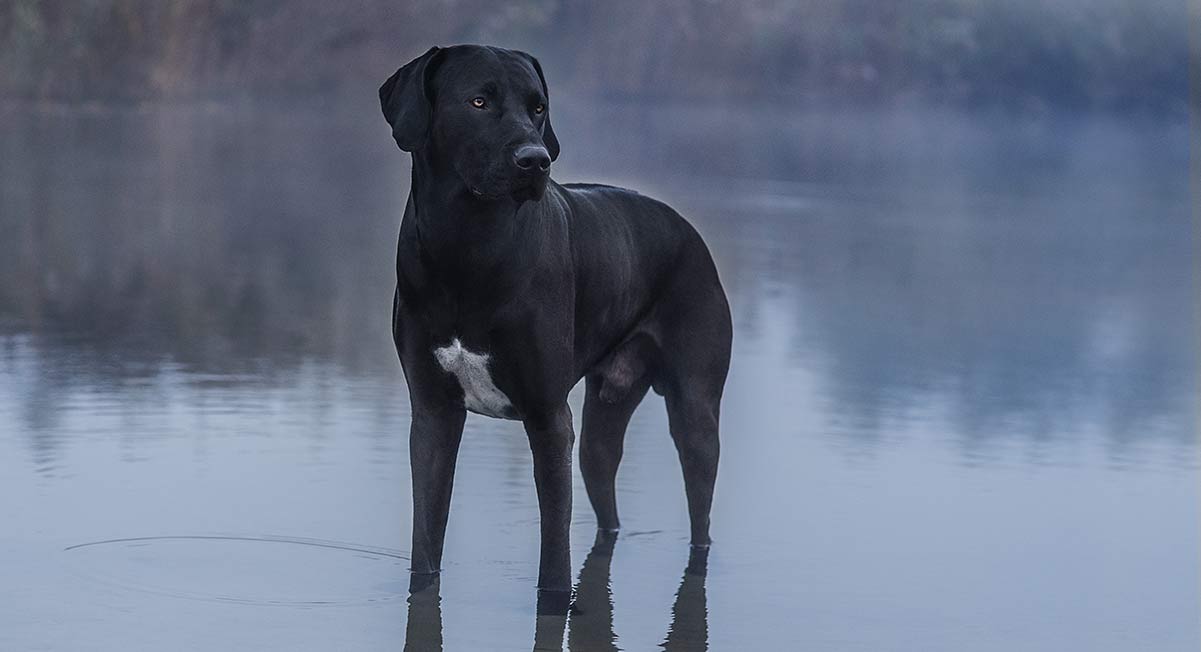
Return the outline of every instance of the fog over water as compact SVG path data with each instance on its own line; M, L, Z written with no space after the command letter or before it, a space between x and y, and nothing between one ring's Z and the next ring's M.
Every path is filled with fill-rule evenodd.
M370 93L359 101L151 106L139 109L0 108L0 496L1 649L398 649L521 649L560 639L572 649L1048 650L1196 650L1199 643L1197 332L1186 125L1174 121L1044 112L1032 117L935 109L848 109L813 105L556 101L554 119L563 148L554 179L618 183L670 202L694 223L712 248L735 315L735 353L723 409L723 448L708 561L689 560L682 480L660 398L651 396L634 416L617 485L625 529L616 541L593 541L593 517L578 481L572 535L580 608L566 624L534 618L538 517L527 443L519 425L469 416L457 474L440 601L406 600L409 505L407 397L389 333L396 236L408 183L408 158L395 148Z

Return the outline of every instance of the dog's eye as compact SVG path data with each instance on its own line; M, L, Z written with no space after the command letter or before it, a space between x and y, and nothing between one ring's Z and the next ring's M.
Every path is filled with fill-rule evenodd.
M480 97L476 97L470 101L471 105L477 108L483 108L486 106L486 102L484 98Z
M535 114L542 114L545 110L545 105L540 103L539 104L535 106L534 111Z

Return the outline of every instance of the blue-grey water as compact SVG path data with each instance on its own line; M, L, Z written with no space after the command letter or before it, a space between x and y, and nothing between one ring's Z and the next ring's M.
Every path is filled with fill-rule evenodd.
M653 650L1142 650L1191 652L1201 646L1197 328L1186 126L1159 120L1076 115L1020 117L932 110L618 104L599 106L564 98L553 115L563 148L555 178L621 183L671 202L696 224L714 252L736 316L735 354L723 408L723 445L707 570L689 569L683 487L660 398L650 396L634 417L617 486L624 530L609 555L602 545L592 556L593 518L577 480L572 559L581 576L579 608L569 621L536 618L537 512L527 443L519 425L469 416L456 480L440 601L406 599L409 504L406 392L388 333L395 239L409 169L367 92L361 100L310 106L6 107L0 109L0 650L465 650Z

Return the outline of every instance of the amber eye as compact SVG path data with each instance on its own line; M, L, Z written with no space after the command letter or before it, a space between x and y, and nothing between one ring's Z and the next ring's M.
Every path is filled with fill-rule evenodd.
M476 97L470 101L471 105L477 108L484 108L486 104L485 99L481 97Z
M540 103L534 108L534 113L537 114L542 114L545 110L545 105Z

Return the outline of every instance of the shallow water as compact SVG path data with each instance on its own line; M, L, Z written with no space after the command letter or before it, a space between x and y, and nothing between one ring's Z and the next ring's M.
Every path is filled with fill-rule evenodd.
M469 416L457 477L439 601L406 595L409 524L407 400L388 332L395 235L407 185L407 166L367 96L361 104L85 110L0 108L0 650L424 649L475 650L557 649L870 650L1195 650L1199 647L1197 359L1185 128L1097 117L1010 118L941 112L667 106L556 106L554 120L564 148L556 179L619 182L667 200L693 220L713 249L736 315L735 354L723 409L723 444L710 557L689 563L683 489L660 398L650 397L633 418L618 484L622 535L593 547L593 518L577 480L572 552L581 583L571 622L536 618L537 514L528 448L519 425Z

